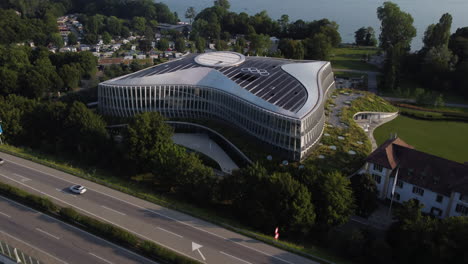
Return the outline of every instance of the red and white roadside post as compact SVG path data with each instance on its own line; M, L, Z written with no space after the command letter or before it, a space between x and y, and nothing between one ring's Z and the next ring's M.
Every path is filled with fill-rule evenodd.
M278 226L275 230L275 237L274 235L275 240L278 240L279 236L279 230Z

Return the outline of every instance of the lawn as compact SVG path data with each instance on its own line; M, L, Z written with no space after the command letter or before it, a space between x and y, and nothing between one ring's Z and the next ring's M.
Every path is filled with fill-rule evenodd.
M394 120L381 126L374 131L374 137L379 145L389 138L390 133L395 133L407 143L414 146L418 150L422 151L448 159L460 162L464 162L468 161L468 123L445 121L428 121L410 118L404 116L400 116Z
M336 48L332 50L330 58L333 69L346 69L366 71L378 71L378 69L375 65L369 64L362 60L366 55L373 55L377 53L377 49L373 48L365 48L359 47L361 48Z

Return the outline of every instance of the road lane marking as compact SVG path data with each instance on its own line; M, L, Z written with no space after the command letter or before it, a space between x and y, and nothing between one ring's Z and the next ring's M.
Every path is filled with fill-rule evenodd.
M112 264L114 263L112 262L111 262L101 257L90 252L89 253L89 254L107 263Z
M68 263L55 256L36 247L16 237L4 231L0 230L0 233L4 233L3 234L23 243L26 245L47 255L65 264L69 264Z
M147 258L129 250L115 244L109 241L78 228L67 223L61 221L48 215L42 213L24 205L17 202L9 199L2 196L0 196L0 198L8 201L17 205L17 206L27 208L27 209L46 217L47 218L52 219L52 220L65 225L73 229L88 235L100 241L102 241L111 245L126 252L130 254L146 260L152 263L157 263L152 260L150 260Z
M58 240L61 238L59 237L58 237L47 232L39 228L35 228L36 230L45 234Z
M206 259L200 250L201 246L202 248L203 246L194 242L192 242L192 252L196 250L197 250L200 255L205 262L206 260Z
M32 180L28 178L18 174L17 173L13 173L14 175L20 177L22 182L30 181Z
M171 247L163 244L162 243L145 236L145 235L140 234L137 232L129 229L120 225L95 214L90 212L75 205L71 204L52 195L46 193L35 188L13 179L0 173L0 175L17 183L25 186L33 190L46 196L50 197L63 203L70 206L82 211L83 212L111 224L121 228L127 231L135 234L145 239L153 242L159 245L176 252L180 254L195 260L199 261L200 260L196 259L189 255Z
M227 256L243 262L248 264L252 264L252 263L239 258L226 253L222 251L220 251L220 253L225 255Z
M257 252L276 259L289 264L295 264L289 261L271 254L249 246L214 233L192 225L188 223L178 220L174 218L144 207L132 203L113 196L102 192L97 191L88 187L88 189L96 192L105 196L107 196L122 202L155 214L166 218L174 221L183 225L185 225L214 236L228 241ZM28 166L20 164L16 162L9 160L5 160L21 167L27 168L45 175L49 175L50 176L69 183L76 184L68 180L37 169L32 168ZM87 213L104 220L115 225L117 225L110 221L86 211L80 208L73 205L69 204L70 206L75 207ZM180 252L169 247L165 246L170 249L180 253L191 258L194 258L186 254ZM151 239L149 239L144 236L140 235L140 236L152 241L163 246L164 245ZM105 188L109 188L110 190L117 191L106 186L100 185ZM54 197L47 194L43 193L60 201L60 199ZM85 180L89 182L92 182L82 177L81 180ZM125 229L136 234L139 234L128 229L124 228ZM130 197L137 199L138 198L130 195ZM73 177L78 177L73 175L69 175ZM32 188L27 185L24 185L30 188ZM129 195L125 193L124 193L122 194ZM7 176L1 175L5 177ZM194 218L198 220L200 219Z
M182 238L184 237L168 230L164 229L160 227L156 227L159 229L166 232L178 237Z
M8 218L11 218L11 216L2 212L0 212L0 214Z
M125 216L126 214L113 209L105 206L103 205L100 206L106 209L110 210L114 212Z

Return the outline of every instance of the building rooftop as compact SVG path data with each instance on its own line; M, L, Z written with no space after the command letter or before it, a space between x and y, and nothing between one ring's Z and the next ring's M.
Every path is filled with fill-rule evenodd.
M123 85L147 85L170 84L204 85L224 89L229 86L236 86L228 92L234 93L238 96L271 110L295 117L301 117L314 108L323 96L319 90L318 74L327 63L320 61L297 61L264 57L246 57L240 54L232 52L214 52L201 54L190 54L180 59L157 65L153 67L128 75L104 82L104 84ZM207 76L211 74L220 76ZM250 95L245 94L246 90Z
M468 196L468 165L449 160L416 150L401 139L397 138L388 140L373 152L367 159L368 162L377 164L393 169L391 177L395 176L396 172L395 168L399 167L398 178L399 179L444 195L450 196L451 192L455 191ZM389 161L387 162L384 157Z

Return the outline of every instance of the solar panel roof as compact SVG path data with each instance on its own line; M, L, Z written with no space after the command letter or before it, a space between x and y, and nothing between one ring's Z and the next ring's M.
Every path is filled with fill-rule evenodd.
M296 79L286 72L282 70L280 66L285 64L298 63L295 61L287 60L263 57L246 57L244 62L240 65L224 67L212 67L236 83L241 87L270 103L292 112L297 112L304 104L307 98L307 92L304 86ZM191 68L206 67L195 62L195 58L197 54L191 54L181 59L176 60L149 68L145 70L124 77L119 80L132 79L173 72Z

